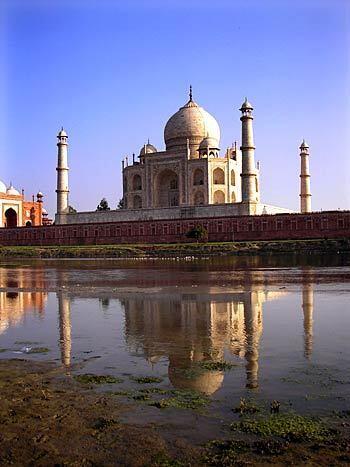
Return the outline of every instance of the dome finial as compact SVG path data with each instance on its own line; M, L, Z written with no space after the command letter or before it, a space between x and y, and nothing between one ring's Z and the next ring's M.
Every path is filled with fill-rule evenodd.
M192 85L190 85L189 94L189 99L192 103L193 98L192 100Z

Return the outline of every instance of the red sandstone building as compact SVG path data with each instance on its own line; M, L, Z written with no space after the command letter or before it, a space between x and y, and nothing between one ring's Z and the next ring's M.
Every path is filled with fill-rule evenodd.
M26 201L22 190L21 194L11 183L7 189L4 183L0 181L0 227L4 227L9 228L25 226L27 227L47 225L51 222L48 218L46 210L43 207L43 196L41 192L37 192L36 201L33 194L31 201Z

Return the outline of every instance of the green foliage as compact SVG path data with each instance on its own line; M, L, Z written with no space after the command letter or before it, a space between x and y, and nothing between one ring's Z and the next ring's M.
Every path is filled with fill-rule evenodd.
M201 225L200 224L190 229L186 234L187 238L195 239L197 242L200 241L207 241L208 239L208 233L206 229Z
M114 384L123 382L123 380L119 378L109 375L103 375L86 374L82 374L75 376L75 378L78 382L85 384Z
M124 207L124 198L121 198L118 203L117 205L117 209L123 209Z
M110 208L106 199L107 198L102 198L96 210L99 211L106 211L110 210Z

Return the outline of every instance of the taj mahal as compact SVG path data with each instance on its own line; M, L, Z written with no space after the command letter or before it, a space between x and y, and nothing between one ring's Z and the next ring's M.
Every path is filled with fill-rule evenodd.
M121 209L105 211L78 212L69 206L68 157L68 136L63 127L58 134L57 195L57 203L56 224L69 224L166 219L234 216L291 213L290 209L269 205L261 200L260 177L260 166L255 161L255 148L253 128L253 108L246 97L240 108L240 116L242 133L240 146L236 142L224 151L220 153L220 127L215 118L194 101L190 86L189 99L180 109L169 118L164 129L165 150L159 150L149 141L142 146L138 156L125 157L122 162L123 197ZM311 211L310 175L309 170L309 148L304 140L300 147L301 164L300 181L300 209L303 214Z

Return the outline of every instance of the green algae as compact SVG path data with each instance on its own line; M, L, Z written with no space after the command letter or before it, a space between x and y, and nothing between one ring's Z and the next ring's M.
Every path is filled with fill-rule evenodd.
M205 370L214 371L225 371L230 370L236 366L238 366L234 364L226 361L218 361L214 362L210 361L204 361L199 363L199 367Z
M241 415L248 414L252 414L256 413L260 411L260 407L252 400L243 398L241 398L238 406L232 409L235 413L239 413Z
M45 347L34 347L30 349L25 353L31 354L35 354L46 353L50 352L50 349Z
M252 460L252 455L261 456L277 456L284 453L288 447L288 443L284 441L274 440L270 439L251 442L244 440L239 440L232 439L228 440L214 440L208 443L206 447L206 453L202 461L207 465L218 467L230 467L234 465L252 465L256 464Z
M246 419L231 424L231 430L254 434L266 437L274 436L283 438L287 440L297 442L310 440L315 441L324 441L328 439L332 433L322 422L313 418L290 413L285 414L274 414L266 418Z
M141 377L132 376L129 378L139 384L147 384L156 383L160 383L164 380L162 378L158 377L147 376Z
M81 375L77 375L73 378L79 382L85 384L95 384L99 385L104 384L118 384L123 382L124 381L120 378L115 377L110 375L105 375L85 374L79 374Z
M172 391L170 390L163 389L156 387L152 387L148 388L143 388L139 389L139 393L148 394L158 394L163 395L168 394Z
M174 390L170 393L174 396L167 398L162 398L162 399L150 402L149 405L162 409L167 408L195 409L201 408L208 405L210 403L210 399L204 396L200 392L181 390Z

